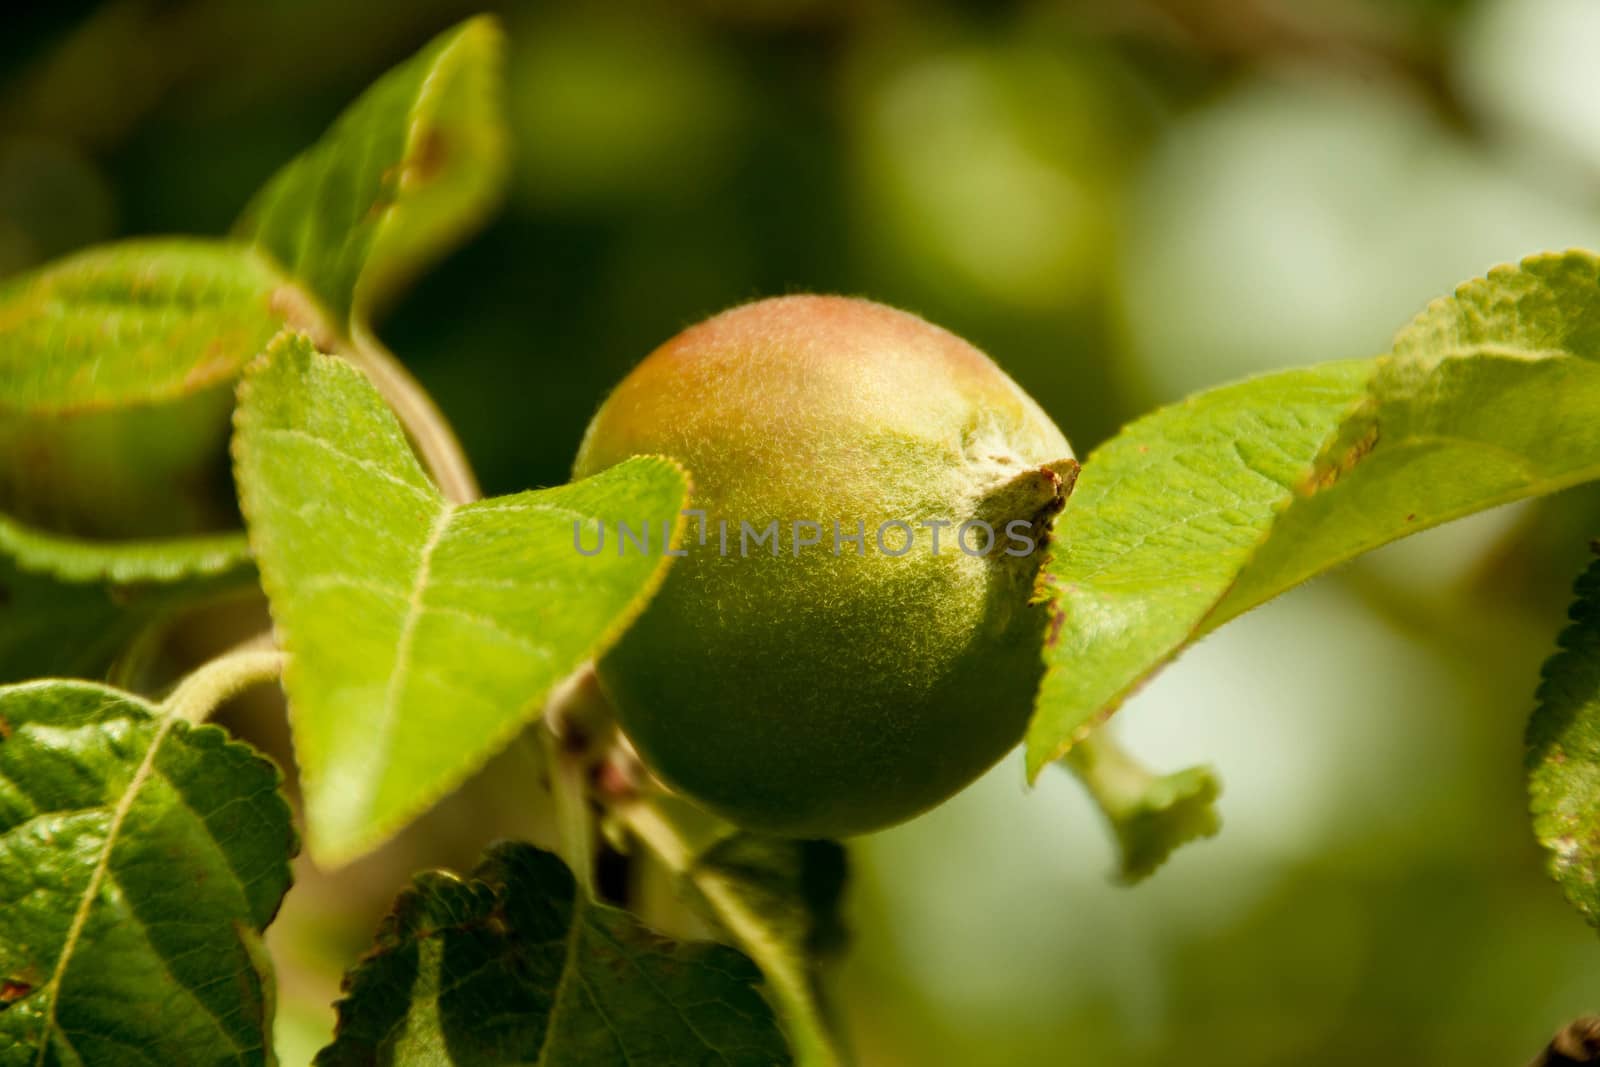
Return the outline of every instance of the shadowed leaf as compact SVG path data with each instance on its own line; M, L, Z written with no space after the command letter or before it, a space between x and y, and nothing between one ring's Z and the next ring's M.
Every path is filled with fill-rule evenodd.
M468 232L498 202L509 166L502 83L503 37L495 20L479 16L439 36L414 57L383 76L341 115L322 140L276 174L248 206L235 232L258 243L315 296L336 330L349 332L351 322L362 323L409 278Z
M185 609L248 593L255 588L255 569L244 566L215 575L187 579L181 582L141 582L126 584L98 581L66 581L19 570L14 562L0 555L0 684L44 676L102 678L113 661L146 627L160 626Z
M294 835L275 767L213 726L192 727L125 693L89 683L50 681L0 688L0 980L11 993L0 1015L0 1061L9 1064L271 1064L272 980L259 939L288 886Z
M834 1067L845 1062L822 993L819 972L828 958L843 951L848 937L839 912L847 874L845 849L834 841L782 839L744 832L671 796L654 795L631 802L621 817L683 883L695 907L734 944L754 960L767 978L766 989L801 1067Z
M1569 624L1559 639L1559 651L1545 664L1536 709L1529 723L1527 764L1534 832L1548 854L1548 868L1570 901L1591 924L1600 926L1600 564L1597 560L1576 582Z
M432 1064L474 1067L503 1064L628 1064L638 1067L716 1064L732 1067L770 1067L791 1062L780 1033L757 988L761 973L737 951L711 943L674 943L644 928L628 913L587 900L561 861L528 845L496 846L469 879L437 871L417 878L378 933L377 946L348 978L335 1042L317 1057L317 1067Z

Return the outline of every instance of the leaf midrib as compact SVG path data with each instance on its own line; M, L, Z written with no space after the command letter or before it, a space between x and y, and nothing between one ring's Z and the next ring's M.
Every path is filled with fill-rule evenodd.
M375 745L380 767L387 766L393 749L399 708L409 680L412 653L417 627L425 611L424 600L430 580L433 557L458 509L457 505L440 499L438 511L420 551L418 563L396 643L394 667L390 672L377 726ZM368 809L374 806L383 775L379 773L369 777Z
M157 753L178 720L169 716L161 720L139 765L113 812L104 843L65 938L54 971L42 991L46 994L47 1006L38 1054L33 1067L43 1067L50 1047L51 1031L58 1028L56 1017L61 982L73 956L108 870L110 858L125 821L140 791L153 773Z

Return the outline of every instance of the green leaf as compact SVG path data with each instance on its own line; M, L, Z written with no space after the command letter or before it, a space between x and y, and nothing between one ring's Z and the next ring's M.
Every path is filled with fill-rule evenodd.
M172 582L69 582L20 570L15 562L0 554L0 684L45 676L101 678L117 656L145 629L163 625L182 610L247 593L255 588L254 569L246 566L212 575L194 577Z
M1557 651L1544 666L1537 707L1528 725L1527 767L1534 833L1548 853L1548 869L1574 907L1592 924L1600 927L1600 561L1595 561L1576 582L1569 625L1559 638Z
M1277 374L1213 390L1139 420L1089 459L1061 521L1047 580L1058 620L1045 651L1047 671L1027 741L1029 775L1060 756L1189 643L1280 592L1372 548L1433 525L1520 498L1549 493L1600 475L1600 259L1587 252L1535 257L1463 285L1454 296L1437 301L1398 337L1393 353L1372 363L1340 363Z
M322 140L276 174L249 205L235 232L256 241L316 297L334 329L348 334L352 323L362 323L406 281L475 226L499 200L508 171L508 138L503 124L503 35L494 19L478 16L441 35L406 63L387 73L342 114Z
M285 282L268 261L245 245L196 240L139 240L98 248L73 256L0 286L0 512L45 531L99 538L157 537L222 526L233 518L232 505L220 488L233 380L280 327Z
M9 1064L269 1064L273 981L259 939L287 888L295 838L275 767L213 726L191 727L130 695L90 683L49 681L0 688L0 991L0 1061Z
M1054 618L1044 650L1047 668L1026 742L1030 777L1084 738L1144 680L1198 635L1200 622L1243 567L1321 445L1358 398L1372 365L1355 361L1284 372L1208 391L1134 422L1090 456L1055 527L1044 577L1053 599Z
M0 514L0 553L11 558L19 567L35 573L47 574L68 582L112 581L117 583L170 582L192 577L216 575L250 568L249 542L243 531L193 535L185 537L118 541L97 541L38 531Z
M781 1035L756 987L761 975L749 961L724 945L670 942L643 927L627 912L589 901L561 861L526 844L496 846L468 880L437 871L418 877L380 929L376 946L347 980L336 1039L316 1060L318 1067L389 1065L628 1064L638 1067L721 1064L731 1067L767 1067L791 1062Z
M283 278L268 260L246 245L197 239L139 239L93 248L0 285L0 410L12 415L75 416L181 400L203 390L229 385L280 327Z
M1416 530L1519 499L1551 493L1600 476L1600 258L1584 251L1530 258L1517 267L1501 267L1434 303L1397 337L1392 355L1380 361L1360 406L1322 451L1295 497L1212 617L1213 627L1328 568Z
M767 980L766 990L801 1067L831 1067L846 1062L830 1025L820 983L820 969L826 959L842 951L848 938L839 912L847 871L845 850L836 842L780 839L744 832L671 796L653 795L631 802L619 811L624 822L685 885L699 911L757 963Z
M665 575L667 530L679 537L687 482L681 468L668 459L643 457L576 484L459 505L449 504L423 474L396 420L361 373L343 361L317 354L303 336L284 337L248 375L242 388L235 443L237 482L281 646L292 655L285 682L305 791L310 849L323 862L345 861L377 844L462 780L538 714L550 687L613 643ZM615 529L617 520L652 528L654 552L581 556L574 547L578 525L592 545L597 522Z

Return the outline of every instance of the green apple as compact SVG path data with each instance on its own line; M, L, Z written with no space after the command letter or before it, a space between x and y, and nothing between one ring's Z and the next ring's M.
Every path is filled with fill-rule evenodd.
M975 347L913 315L861 299L793 295L740 306L682 332L653 353L618 385L589 425L575 465L581 478L643 453L673 456L691 472L691 509L679 557L643 614L596 666L622 726L652 772L687 797L747 829L794 836L840 836L878 829L922 812L960 790L1021 739L1040 675L1046 612L1032 597L1051 523L1078 469L1064 435L1024 391ZM638 549L620 540L605 551Z

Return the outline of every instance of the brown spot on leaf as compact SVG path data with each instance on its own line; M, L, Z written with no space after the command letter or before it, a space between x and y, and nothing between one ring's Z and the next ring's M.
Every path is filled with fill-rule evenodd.
M0 741L5 741L10 739L13 734L13 728L6 716L0 715Z
M1050 618L1049 625L1045 640L1045 647L1054 648L1058 643L1065 623L1065 614L1059 607L1052 605L1050 609Z
M1351 471L1375 448L1379 440L1379 427L1374 421L1359 438L1331 462L1321 463L1302 488L1308 496L1330 488Z
M428 127L423 131L413 152L404 162L401 183L402 188L417 184L425 184L437 176L449 157L448 144L446 139L437 127Z
M33 984L14 978L8 978L0 981L0 1009L7 1007L28 995L33 989Z

